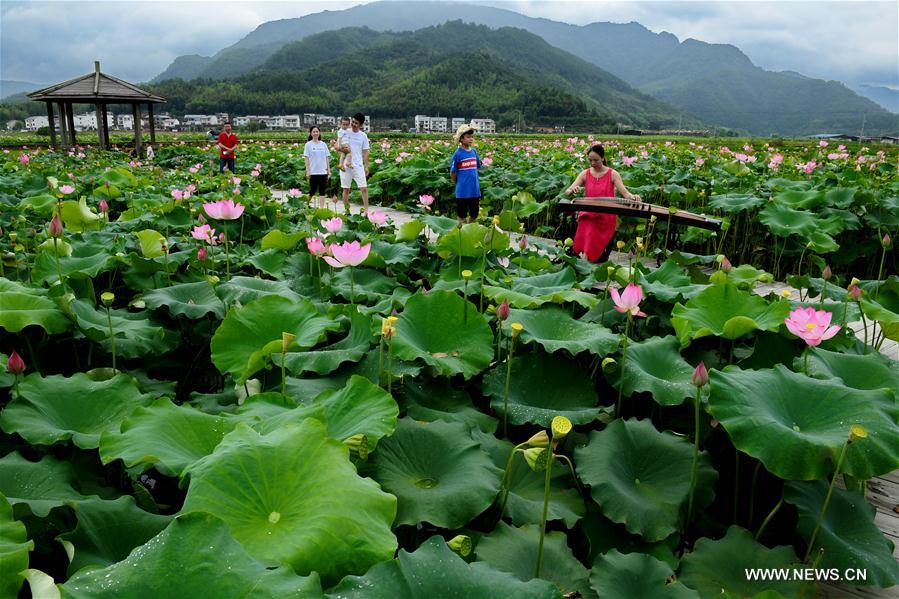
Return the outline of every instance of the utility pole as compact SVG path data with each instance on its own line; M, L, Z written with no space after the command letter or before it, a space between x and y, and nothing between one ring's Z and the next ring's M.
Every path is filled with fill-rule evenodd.
M860 134L859 137L859 142L861 143L863 138L864 132L864 126L865 128L867 110L866 109L863 113L863 117Z

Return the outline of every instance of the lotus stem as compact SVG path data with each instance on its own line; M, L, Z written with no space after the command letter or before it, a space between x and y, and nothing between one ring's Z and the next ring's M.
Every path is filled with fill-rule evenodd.
M111 316L111 312L110 307L108 304L106 307L108 321L109 333L109 337L111 345L112 359L112 364L113 374L117 374L116 361L117 358L116 353L116 349L115 336Z
M501 349L502 335L503 337L502 330L502 321L498 321L497 332L497 362L501 361Z
M59 281L65 291L65 283L61 272L61 268L59 256L58 251L58 239L54 236L54 254L57 272Z
M765 530L771 521L781 508L784 502L783 497L781 497L776 505L772 509L766 517L755 536L755 540L758 541L762 536Z
M514 447L508 459L501 484L501 488L503 491L503 495L499 507L499 518L502 519L505 507L510 493L511 487L512 474L514 470L514 458L518 451L527 443L523 443Z
M286 396L286 376L285 355L286 351L282 343L281 362L281 394Z
M583 490L579 483L573 467L573 464L570 459L566 456L562 454L556 454L554 458L565 461L569 467L570 472L575 483L579 494L584 497Z
M801 252L800 257L798 262L797 273L797 278L801 278L802 260L803 262L804 255L807 249L808 249L808 245L806 245ZM800 284L799 293L801 302L803 299L803 295L801 283Z
M843 445L841 452L836 465L835 471L833 475L820 513L809 541L806 553L802 562L807 562L813 549L816 538L826 513L836 481L839 476L843 460L847 449L852 439L851 435L846 440Z
M623 349L621 365L621 372L619 384L619 390L615 412L615 419L621 416L621 409L622 391L623 391L626 361L628 342L632 317L630 313L628 313L625 334L623 342Z
M244 221L243 217L241 215L240 222L241 223L240 230L239 242L240 254L241 258L243 258L243 252L244 248L243 247ZM264 218L264 212L263 215Z
M482 254L479 295L479 312L483 313L484 308L483 304L484 296L483 287L484 289L484 283L486 264L487 245L485 244Z
M686 518L684 525L684 532L686 532L691 521L695 489L697 481L697 471L699 452L699 440L700 418L699 414L701 406L701 386L696 385L696 392L694 400L694 438L693 457L691 471L690 487L688 499L688 508Z
M537 557L534 577L539 579L542 562L543 551L546 529L546 522L548 514L549 495L550 487L551 473L554 456L551 446L546 449L549 453L546 469L544 492L543 510L541 520L540 537L538 547Z
M803 354L804 366L804 373L807 377L808 375L808 356L810 348L808 347L807 346Z
M867 355L868 343L868 330L867 323L864 312L860 311L862 323L863 323L864 337L864 354Z
M354 267L350 265L351 291L351 305L355 306L354 297Z
M752 480L750 494L750 505L748 522L748 526L752 526L754 515L755 491L759 473L761 468L761 462L759 461L756 465L753 475Z
M225 233L223 243L225 247L226 257L226 275L228 280L230 281L230 254L228 244L229 246L229 241L228 236L226 231Z
M877 281L874 294L875 297L879 295L879 286L881 281L881 277L883 272L883 268L885 260L885 256L888 248L886 244L882 244L882 254L877 277ZM880 229L878 229L878 233L880 233Z
M509 335L509 348L507 358L507 370L504 391L503 427L503 433L504 437L508 437L507 423L508 421L508 402L512 363L515 341L515 335Z
M463 323L467 323L467 306L469 302L467 300L467 292L468 278L464 276L463 291Z
M823 309L824 304L827 290L827 285L828 281L826 279L824 280L823 289L820 297L819 308L819 309Z
M383 349L384 345L383 334L379 338L379 365L377 379L377 383L379 387L382 384L381 379L383 372Z
M388 340L388 353L387 376L387 388L388 394L391 394L392 380L392 338Z

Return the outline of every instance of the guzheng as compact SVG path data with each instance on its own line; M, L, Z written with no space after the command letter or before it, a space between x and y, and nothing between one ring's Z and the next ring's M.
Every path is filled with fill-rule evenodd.
M563 199L558 202L558 209L564 212L599 212L648 219L655 215L657 220L677 224L712 230L720 230L722 220L695 214L684 210L678 210L672 214L668 213L670 208L639 201L620 198L576 198L571 200Z

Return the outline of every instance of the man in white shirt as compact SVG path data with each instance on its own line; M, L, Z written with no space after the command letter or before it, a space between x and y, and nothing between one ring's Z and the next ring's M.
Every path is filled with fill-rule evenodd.
M349 213L349 195L352 182L355 181L360 191L363 202L363 211L368 212L368 197L367 178L370 172L369 165L370 146L368 137L361 128L365 121L365 115L357 112L352 118L351 129L342 136L341 143L348 147L348 159L344 164L344 169L340 174L345 210Z

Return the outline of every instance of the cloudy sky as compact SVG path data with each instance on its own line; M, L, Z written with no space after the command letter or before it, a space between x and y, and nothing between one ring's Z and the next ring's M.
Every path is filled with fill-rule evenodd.
M265 21L301 16L327 9L336 10L363 3L355 1L152 1L1 1L0 6L0 79L52 83L91 71L93 59L102 59L104 71L134 81L146 81L164 70L175 57L185 54L210 55L235 42ZM669 31L682 40L690 37L708 42L733 44L743 50L757 65L770 70L794 70L809 76L840 80L851 84L866 83L899 87L899 2L855 1L798 1L762 2L733 0L726 2L684 1L677 2L540 0L536 1L487 1L481 2L532 16L579 24L597 21L625 22L636 21L654 31Z

